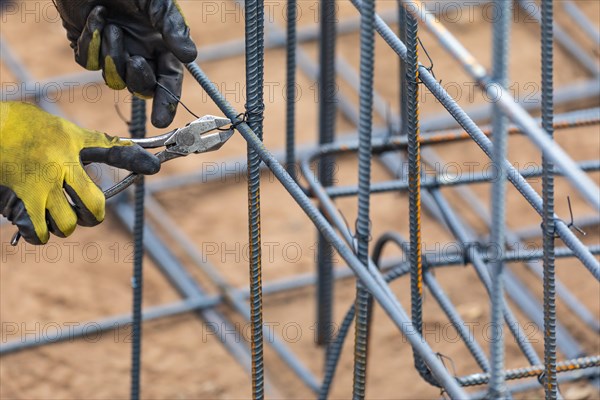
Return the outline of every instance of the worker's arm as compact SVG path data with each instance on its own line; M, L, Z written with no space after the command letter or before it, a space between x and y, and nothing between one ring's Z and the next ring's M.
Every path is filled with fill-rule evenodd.
M68 121L45 112L34 105L18 102L0 102L0 213L18 227L20 234L31 244L43 244L48 242L50 232L60 237L70 236L77 225L94 226L103 221L105 212L105 198L101 190L90 178L82 166L89 162L102 162L112 166L143 174L154 174L160 169L160 162L155 156L129 141L121 140L103 133L82 128Z
M119 90L126 88L133 93L143 97L153 97L152 124L158 127L165 127L172 122L178 103L161 85L165 87L176 96L180 98L183 78L183 63L187 63L195 60L197 53L195 43L191 40L189 29L175 0L54 0L59 12L78 63L89 70L102 70L104 79L109 87Z

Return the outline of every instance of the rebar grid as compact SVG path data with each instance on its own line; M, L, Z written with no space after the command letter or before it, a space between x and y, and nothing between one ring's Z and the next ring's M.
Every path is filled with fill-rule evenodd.
M542 58L550 64L542 63L542 128L518 106L500 102L494 113L494 145L486 137L491 132L475 124L444 90L429 70L417 62L416 16L420 19L458 59L464 62L468 55L452 37L441 38L443 28L414 2L405 1L409 20L415 21L413 35L407 35L408 50L382 19L374 15L374 2L354 0L365 21L371 21L416 77L405 80L408 90L401 92L403 100L416 99L419 80L432 91L465 131L419 133L418 103L412 105L414 112L404 113L412 122L408 137L389 137L387 128L372 127L373 95L376 109L380 97L367 82L374 64L361 57L360 108L358 114L347 100L339 98L340 111L352 121L359 122L359 142L332 141L335 127L326 128L332 136L303 155L295 147L294 109L288 92L287 142L284 167L262 144L262 84L264 48L274 42L262 40L262 1L246 2L247 112L248 122L237 127L248 144L249 204L249 223L251 242L250 289L242 290L231 287L202 256L185 234L175 226L152 196L148 196L146 209L160 221L160 227L177 240L183 249L220 289L220 295L208 296L195 286L195 280L175 268L166 268L167 274L179 280L178 289L187 296L185 300L149 309L134 308L134 328L142 319L147 320L199 309L205 319L220 318L211 310L224 301L253 323L252 354L253 398L263 398L262 321L262 295L317 283L332 288L332 279L354 275L358 277L356 338L354 398L364 398L367 354L368 310L360 300L372 294L412 345L420 375L432 384L438 384L453 398L468 398L460 387L490 383L497 394L501 380L492 384L499 372L507 380L537 377L545 384L546 398L555 398L560 380L600 376L600 356L572 357L556 363L556 347L562 345L552 333L557 327L554 293L559 289L559 297L574 299L568 303L583 322L598 327L598 321L554 278L553 259L560 257L578 257L597 280L600 275L596 255L600 253L599 246L585 246L570 230L571 225L555 216L550 200L554 176L566 176L589 202L597 207L591 194L596 187L582 172L600 170L600 160L575 163L553 142L540 137L540 131L551 135L553 129L598 124L598 109L576 114L557 115L553 122L551 65L552 27L551 9L543 8L552 2L542 0ZM466 264L474 266L492 297L502 291L494 285L498 278L490 274L489 266L543 259L545 365L541 364L534 350L512 332L532 366L514 370L492 369L480 345L463 330L464 325L453 304L432 273L433 268ZM419 147L473 138L487 154L506 169L507 176L543 219L543 250L525 253L518 248L495 253L485 238L477 237L445 199L440 190L471 183L498 182L497 176L484 173L465 179L453 180L443 176L425 177L420 172ZM324 246L333 245L351 269L307 276L303 279L273 283L262 288L260 268L260 211L258 191L261 159L318 227ZM405 327L421 323L422 311L414 309L422 297L423 283L453 324L483 373L455 378L421 336ZM369 259L368 244L371 232L368 204L373 193L408 190L410 194L410 244L394 231L379 238ZM353 320L355 309L353 304L343 321L339 332L328 347L323 384L280 342L269 343L299 377L322 398L327 398L341 352L341 346ZM430 210L457 238L463 249L455 254L437 254L414 258L419 253L420 237L420 196L421 190ZM310 178L310 162L317 160L332 160L336 154L359 153L359 187L328 187L329 183ZM542 167L532 171L519 171L510 165L496 140L498 131L528 134L545 155ZM410 175L393 181L372 184L368 170L373 156L408 148ZM149 228L138 225L136 239L145 233L145 246L161 267L180 265ZM409 273L419 301L413 296L411 319L389 288L388 283ZM295 43L313 37L295 33L294 0L288 6L288 84L294 81L297 61ZM212 99L233 122L237 114L196 64L189 64L188 69ZM358 195L359 219L355 233L350 232L343 217L332 201L333 197ZM464 68L476 76L485 91L502 78L495 70L490 79L475 61ZM407 256L408 262L381 259L382 247L390 241L398 245ZM299 187L292 164L303 159L302 171L310 186L308 190ZM249 353L242 347L231 346L223 339L224 343L240 362L249 367ZM543 201L524 179L535 176L543 176ZM131 316L108 318L98 329L112 329L117 324L130 323ZM504 238L492 229L491 243L515 245L508 230ZM368 48L374 43L371 27L361 26L362 44ZM129 223L132 209L120 201L115 206L120 217ZM0 345L0 354L45 343ZM341 59L336 70L345 79L356 76ZM503 299L499 303L510 328L517 325ZM511 117L517 126L498 127L501 111ZM139 269L134 292L141 307L141 273ZM569 43L569 37L561 29L553 33L561 43ZM554 249L555 230L568 247ZM492 227L504 226L503 219L495 214L489 221ZM497 211L504 203L495 189L493 211ZM134 341L132 376L139 372ZM332 308L323 301L327 308L318 321L328 321ZM305 191L318 200L320 211L306 198ZM518 279L507 274L507 292L511 284L518 284ZM585 374L569 375L568 371L588 369ZM504 349L502 345L491 352L502 356ZM321 63L325 60L331 65L337 60L322 56ZM132 398L139 396L132 379ZM506 54L496 43L493 50ZM8 50L2 45L3 62ZM424 164L434 155L428 151ZM554 161L561 167L556 170L551 169ZM26 73L21 80L32 81ZM335 35L328 45L335 46ZM250 298L250 307L243 301Z

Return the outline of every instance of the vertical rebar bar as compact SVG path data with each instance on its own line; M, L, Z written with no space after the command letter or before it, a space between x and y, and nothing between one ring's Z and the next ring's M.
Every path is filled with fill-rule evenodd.
M248 193L249 261L251 330L252 366L252 393L253 399L264 399L263 334L262 298L261 226L260 221L260 159L258 155L249 145L247 150L248 164ZM262 140L264 105L263 99L264 51L264 9L263 0L246 0L245 5L246 73L246 116L248 124L261 141Z
M286 156L286 168L291 177L295 180L297 180L295 152L295 114L296 92L296 71L297 67L296 60L297 36L297 0L288 0L287 5L287 12L286 61Z
M405 32L407 51L405 86L406 90L406 112L407 120L405 125L408 138L407 148L408 158L409 204L409 239L410 243L409 260L411 267L410 277L411 297L411 318L415 331L421 334L422 330L423 273L422 262L421 233L421 175L419 111L418 97L419 93L418 29L417 19L405 11ZM414 361L415 367L421 376L428 382L433 383L429 371L421 358L414 354Z
M374 57L375 38L374 34L375 0L365 0L361 13L360 36L360 85L359 108L360 117L359 124L359 145L358 154L359 162L358 185L358 215L356 225L357 258L363 264L363 268L369 268L369 242L371 233L370 208L371 166L372 157L371 146L373 109ZM366 381L367 361L370 293L358 282L355 304L356 313L355 332L353 399L364 399Z
M506 156L508 120L498 105L494 103L492 121L493 153L492 160L496 176L492 184L492 198L491 203L492 213L491 242L495 257L491 264L491 322L493 333L490 349L491 368L490 372L491 376L489 385L490 397L497 399L505 398L507 394L504 378L504 341L503 334L504 296L503 273L504 263L502 259L505 247L504 233L506 185L507 175L504 165L504 160ZM510 29L512 10L512 1L496 0L496 13L493 26L493 67L492 78L497 86L506 89L508 82L508 72Z
M544 353L545 375L544 380L545 396L547 400L555 400L558 394L556 371L556 312L555 253L554 198L554 186L553 163L542 153L542 166L543 170L542 185L543 210L542 215L543 237L543 269L544 321ZM552 0L541 0L541 71L542 127L552 138L553 134L553 43L553 7Z
M337 110L336 101L335 59L336 27L336 5L335 0L322 0L320 6L320 24L321 34L320 43L319 102L319 144L331 143L334 139L335 133L335 123ZM334 284L332 276L333 270L333 254L331 246L319 232L317 248L317 267L318 271L317 288L317 343L327 345L331 339L333 310L333 296ZM334 161L332 157L324 157L319 164L319 178L321 183L326 186L330 186L333 182Z
M134 198L135 204L133 236L134 234L134 252L132 284L133 293L132 322L132 350L131 381L130 396L132 400L138 400L140 395L141 351L142 321L143 270L143 258L144 252L143 243L144 221L144 206L145 184L143 175L136 184ZM129 129L132 138L141 138L145 136L146 132L146 101L134 96L131 111L131 119Z
M407 76L405 63L399 56L399 70L400 74L399 81L399 92L400 100L399 98L400 110L400 125L399 129L400 135L407 136L407 124L408 116L406 102L407 104ZM406 21L407 13L402 4L402 0L398 0L398 36L402 42L406 43Z

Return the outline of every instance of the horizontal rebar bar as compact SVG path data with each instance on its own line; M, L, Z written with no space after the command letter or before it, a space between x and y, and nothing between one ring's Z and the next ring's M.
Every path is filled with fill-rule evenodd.
M591 356L557 362L556 365L556 372L558 373L596 367L600 366L600 356ZM530 377L538 377L544 372L545 366L540 364L521 368L506 370L505 375L506 380L512 380ZM489 373L480 373L456 378L461 386L474 386L488 383L489 379Z
M557 381L560 383L565 383L574 382L586 379L597 378L600 374L600 368L590 368L575 371L563 372L557 376ZM539 379L523 378L528 380L514 384L507 385L508 391L511 393L520 393L529 391L539 389ZM470 400L483 400L487 399L487 390L479 391L478 392L470 393Z
M147 183L147 190L152 193L173 189L186 185L216 181L228 181L238 182L246 168L246 157L239 157L220 161L206 167L203 171L171 175L167 178L159 177ZM559 130L568 128L594 125L600 123L600 108L585 109L556 115L555 129ZM434 145L453 141L470 139L470 135L461 129L451 129L453 130L429 132L423 134L420 143L424 145ZM375 127L374 132L374 148L378 146L377 141L388 141L392 143L398 143L398 148L406 147L406 139L393 137L389 138L389 127ZM347 146L356 146L356 129L341 134L335 143ZM308 154L311 154L318 149L313 145L302 145L297 148L297 159L301 160L306 158ZM285 150L273 152L278 161L283 163L285 159ZM508 131L514 134L521 132L513 125ZM489 134L488 127L483 127L485 134ZM263 168L267 167L261 164Z
M435 188L479 183L492 182L496 177L496 173L487 168L485 171L460 174L439 175L434 177L425 177L422 181L423 188ZM394 180L392 181L377 182L372 185L371 190L372 193L381 193L397 191L404 191L408 189L408 182L405 180ZM328 195L334 198L353 196L357 194L357 186L336 186L338 187L327 188ZM537 167L524 169L517 171L523 178L528 179L540 177L543 174L542 167L536 166ZM577 164L583 171L590 172L600 171L600 160L587 160ZM558 171L554 171L554 176L563 176Z
M84 322L70 328L68 332L63 334L60 330L56 337L48 335L43 335L30 339L26 337L19 339L6 342L0 346L0 355L5 355L27 349L44 346L44 345L68 341L72 341L78 338L85 337L96 338L98 333L122 328L132 323L132 314L126 314ZM222 301L220 295L206 295L198 298L190 298L157 306L149 307L143 310L142 321L148 321L177 315L209 308L217 305Z

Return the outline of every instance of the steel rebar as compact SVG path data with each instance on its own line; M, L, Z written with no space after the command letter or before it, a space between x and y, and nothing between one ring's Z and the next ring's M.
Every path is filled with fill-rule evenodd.
M369 244L371 233L370 206L371 166L372 157L371 146L373 119L373 96L375 52L375 33L374 28L375 0L365 0L365 6L361 15L360 38L360 90L359 103L360 119L359 123L358 176L358 214L356 224L356 254L359 261L368 269L369 253ZM365 398L366 382L371 301L370 294L363 286L361 282L357 282L355 305L356 313L355 326L353 393L353 400L360 400Z
M557 376L558 383L565 383L597 378L600 374L600 368L590 368L588 369L583 369L567 372L563 372ZM539 382L537 378L531 379L531 378L524 381L509 385L507 385L510 393L521 393L537 389L539 388ZM487 399L487 390L470 393L470 400L483 400Z
M232 306L246 321L251 322L250 310L245 301L252 293L248 291L234 288L220 272L206 259L206 255L201 253L195 245L177 224L168 215L168 211L161 206L155 199L149 198L147 206L147 212L166 233L171 236L186 253L197 267L206 274L211 281L219 290L225 302ZM319 385L316 379L307 367L291 353L282 341L273 335L273 332L269 332L269 326L264 326L264 335L271 338L266 343L271 346L274 350L310 389L314 391L318 390ZM262 294L275 293L299 286L285 285L280 281L271 286L264 285ZM295 282L295 285L301 284L303 282Z
M553 163L546 155L542 153L542 167L543 171L542 184L543 211L542 220L543 234L542 238L544 254L543 260L544 334L544 387L546 400L556 400L558 392L556 370L556 302L555 257L554 186ZM553 51L554 42L553 37L554 12L552 0L541 0L541 69L542 127L552 139L553 135L553 70L554 66Z
M491 263L491 321L493 332L490 345L490 360L491 364L489 389L491 398L504 399L507 395L503 377L504 366L503 305L505 304L504 295L504 278L503 274L504 264L502 259L505 249L504 229L505 221L506 179L506 170L503 162L506 157L507 149L507 119L499 106L494 103L492 125L493 151L492 160L495 172L495 176L492 182L491 208L492 212L491 237L491 242L498 254L498 258ZM493 25L493 64L492 79L499 88L506 89L508 85L508 61L510 33L510 28L512 17L512 2L504 0L495 0L496 12Z
M296 159L295 138L295 126L296 96L296 71L297 67L296 62L297 36L297 0L288 0L287 5L287 25L286 48L286 144L286 158L285 163L289 174L297 180L295 163Z
M263 323L262 306L262 278L260 204L260 158L254 149L248 146L247 150L248 166L248 217L249 239L249 274L252 364L252 396L254 400L264 399ZM246 0L245 5L246 68L246 118L250 127L256 134L258 139L262 141L262 121L264 110L263 94L264 34L264 9L263 0Z
M29 336L19 339L8 341L0 346L0 355L7 354L63 341L71 341L78 338L130 325L132 321L132 314L125 314L81 323L68 332L64 331L55 337L46 336L42 338ZM143 310L143 321L148 321L194 311L206 309L221 304L223 299L221 295L203 295L147 308ZM274 294L289 290L299 289L316 283L316 274L308 273L266 283L263 289L263 294ZM426 271L431 268L463 266L467 255L463 252L450 253L446 251L442 254L428 254L428 261L424 266ZM525 251L521 250L508 251L504 257L504 263L538 261L542 259L543 253L541 249L533 250L529 249ZM381 268L387 270L406 269L407 273L409 268L407 261L394 258L381 260ZM345 267L335 269L335 279L345 279L354 276L352 270ZM562 247L556 249L556 258L567 258L575 256L570 249ZM235 297L249 298L249 288L241 288L236 290ZM148 214L152 214L152 204L156 202L148 196L146 204ZM600 246L591 246L590 251L595 255L600 255ZM483 254L484 261L490 261L491 257ZM161 220L161 226L163 221L168 222L168 219ZM119 215L125 216L130 214L123 213ZM121 202L118 207L125 206ZM176 238L180 236L172 235Z
M556 368L558 373L562 372L573 371L581 369L592 368L600 366L600 356L591 356L589 357L584 357L572 360L568 360L557 362ZM511 380L529 377L539 377L546 370L544 365L539 364L521 368L504 371L506 380ZM456 378L460 385L465 387L485 384L489 382L489 374L485 373L480 373Z
M330 143L334 140L335 136L337 105L337 88L335 75L336 23L337 13L335 0L321 0L320 5L320 30L321 34L319 42L319 74L318 79L319 99L319 136L318 141L320 145ZM332 276L333 270L333 260L332 247L318 231L317 234L317 269L318 273L317 288L317 344L328 346L331 338L333 311L333 296L334 288ZM318 168L319 178L327 187L333 183L333 171L334 167L333 160L329 157L324 157L321 161Z
M408 168L408 188L409 200L408 215L409 219L410 243L409 255L411 267L410 281L411 293L411 318L415 331L422 335L423 271L421 237L421 160L420 147L419 92L418 27L417 20L407 12L404 17L405 25L405 33L407 49L407 59L405 64L406 112L407 121L405 125L407 138ZM423 379L433 385L437 385L423 361L417 354L413 354L415 367Z
M138 400L140 396L142 322L143 269L143 262L144 250L143 237L145 220L144 215L145 181L143 176L135 183L135 192L134 196L135 208L133 236L134 236L134 251L132 285L133 297L132 320L132 344L131 387L130 396L132 400ZM145 100L134 97L131 108L130 134L132 138L140 138L145 137L146 131L146 104Z

